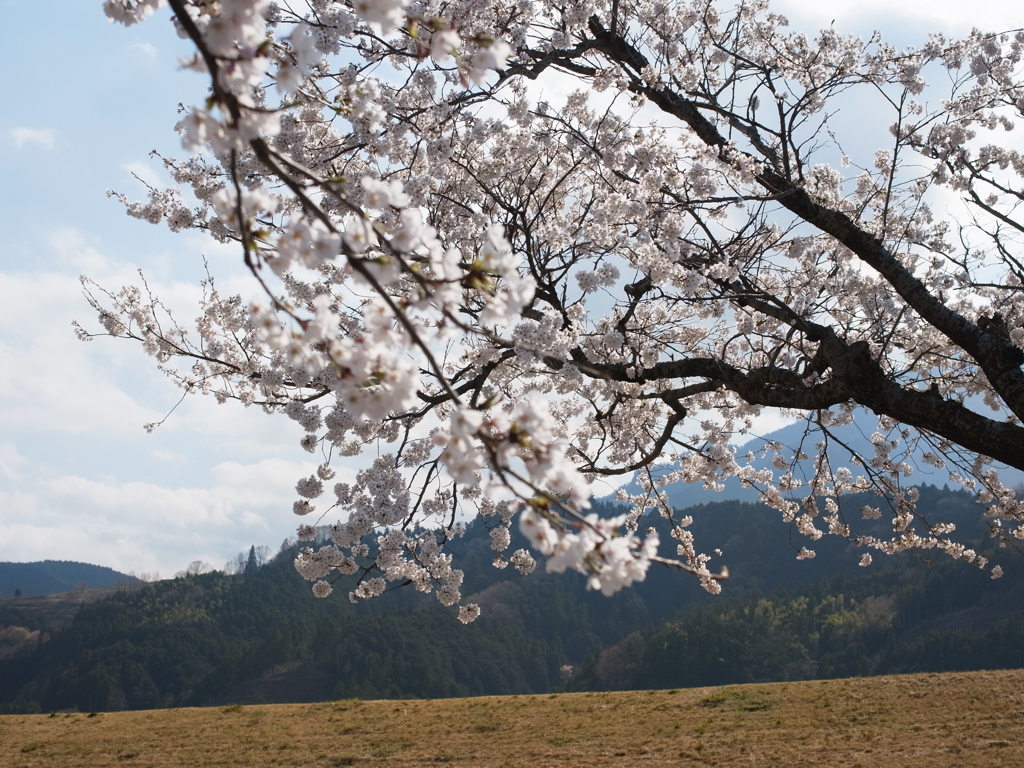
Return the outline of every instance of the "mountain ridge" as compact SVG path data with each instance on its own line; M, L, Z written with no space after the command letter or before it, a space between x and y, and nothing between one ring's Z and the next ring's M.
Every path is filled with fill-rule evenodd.
M0 711L105 710L347 698L422 698L582 690L800 678L826 673L853 675L906 671L917 665L932 669L1024 666L1024 563L1005 561L1006 577L994 583L979 569L926 551L879 559L869 568L858 567L860 552L836 536L816 542L817 558L796 560L797 546L776 512L759 505L733 501L690 508L698 547L720 546L731 573L721 597L708 596L690 577L669 568L652 568L646 580L610 598L586 590L580 574L518 576L493 568L489 533L483 521L474 521L457 544L466 600L482 604L482 618L465 627L433 599L409 589L351 606L344 596L354 585L339 579L332 597L317 601L292 566L293 547L251 572L193 574L113 592L102 600L78 606L70 627L47 629L42 618L21 608L26 601L0 600L0 631L40 632L37 643L24 643L20 654L0 659ZM922 487L922 508L960 524L960 533L986 555L994 555L976 504L968 493ZM851 513L871 498L850 498ZM513 531L513 548L526 543Z
M0 561L0 598L8 599L36 597L90 589L137 585L143 583L140 579L108 567L79 561L55 560L47 560L24 562Z
M753 464L756 469L773 469L771 456L761 455L766 445L775 444L784 447L783 456L789 461L797 450L810 454L817 454L817 447L822 435L811 432L806 421L798 420L759 437L754 437L737 447L736 452L739 457L752 452L757 458ZM868 459L874 455L874 446L871 441L871 435L880 431L875 414L857 410L851 423L829 429L837 439L831 442L826 453L834 466L850 465L850 450ZM758 492L750 487L743 487L736 478L727 478L721 491L706 490L698 483L676 483L667 487L666 491L673 506L681 508L717 501L735 500L755 502L759 500ZM899 479L903 487L926 485L960 487L950 476L949 467L938 468L923 459L928 447L918 445L902 459L912 467L911 475ZM1024 488L1024 472L994 463L1005 486ZM803 480L811 476L810 458L793 462L793 475ZM637 492L638 488L630 483L630 492Z

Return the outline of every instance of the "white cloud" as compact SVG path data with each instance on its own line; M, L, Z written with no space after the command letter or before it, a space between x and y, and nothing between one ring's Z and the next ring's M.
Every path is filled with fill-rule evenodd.
M290 512L296 478L310 471L310 463L270 459L250 464L226 461L213 468L211 483L176 485L56 473L52 467L37 463L0 493L0 549L6 559L31 560L52 558L86 560L126 571L158 571L168 576L195 560L204 560L217 568L251 544L276 544L293 534L297 520ZM0 467L8 449L0 444Z
M56 142L57 134L55 130L42 128L35 128L21 126L11 129L8 133L10 140L16 149L21 149L31 145L37 146L46 149L53 149Z
M4 442L0 444L0 477L7 481L13 481L23 474L26 468L27 462L25 458L19 452L14 444L8 442Z
M68 227L59 227L48 237L48 243L60 263L80 273L86 273L95 275L107 273L112 267L113 263L97 249L88 243L84 235L78 230Z
M76 277L52 273L0 273L0 324L5 330L0 346L4 365L0 367L0 420L9 439L22 429L35 436L41 433L81 434L99 430L112 435L133 422L136 429L157 415L116 386L111 377L110 358L90 355L95 345L84 345L75 338L71 325L71 318L88 314Z
M82 296L77 271L86 270L111 289L139 279L131 265L109 257L78 229L62 228L47 237L32 259L17 262L21 271L0 271L0 359L0 425L0 560L83 559L127 571L172 574L198 558L218 567L250 544L275 544L292 535L298 521L291 512L296 479L312 472L318 459L299 449L300 428L289 420L231 403L219 406L210 398L190 396L155 434L145 435L142 424L162 418L180 396L137 345L103 337L85 345L74 337L70 320L78 317L86 327L98 327ZM184 320L195 316L199 287L176 278L169 263L148 275L152 289ZM347 469L338 478L352 479Z
M149 42L137 41L129 46L129 50L140 54L149 61L156 61L159 55L159 50L156 46Z
M125 164L121 167L145 184L151 187L158 188L165 186L164 182L159 171L151 164L144 161L134 161Z
M170 450L157 448L150 452L150 456L155 460L169 464L181 465L188 460L187 456L182 453Z
M142 436L142 424L161 420L176 405L181 393L160 372L138 344L102 337L85 344L76 339L70 322L76 318L89 331L101 330L83 296L77 273L84 270L106 289L116 290L125 284L138 284L140 278L131 265L117 262L96 248L81 231L62 227L47 239L53 259L39 259L33 263L47 265L34 271L0 272L0 327L5 328L0 347L5 364L0 367L0 421L8 429L39 433L87 436L91 434ZM199 438L227 455L243 460L301 453L297 445L302 431L286 418L269 417L258 408L245 409L236 403L217 405L212 399L193 394L182 403L148 443L152 450L185 455ZM184 323L197 314L200 291L198 284L171 278L170 265L159 265L146 275L151 289ZM224 281L243 283L238 277Z
M886 0L832 0L826 3L807 0L779 0L772 3L773 10L778 10L795 22L806 21L819 27L827 27L834 21L839 29L861 21L881 30L896 30L904 23L916 24L926 29L954 34L963 34L975 27L985 30L1000 31L1020 27L1020 4L1007 0L973 0L968 9L962 0L907 0L897 3Z

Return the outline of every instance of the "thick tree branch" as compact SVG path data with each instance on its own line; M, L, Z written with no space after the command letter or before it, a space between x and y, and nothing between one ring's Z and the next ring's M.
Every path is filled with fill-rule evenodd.
M892 286L896 293L926 321L967 352L978 364L1011 411L1024 420L1024 352L997 334L987 333L977 324L947 306L927 289L877 237L851 219L847 214L818 203L799 185L769 166L763 166L756 174L757 182L774 195L780 204L803 220L830 235L876 271ZM695 101L659 84L650 84L634 76L631 81L631 90L642 94L664 112L683 121L704 144L721 149L724 158L735 151L710 119L705 117ZM595 48L630 72L639 71L646 60L623 36L608 31L593 17L590 28L595 34Z

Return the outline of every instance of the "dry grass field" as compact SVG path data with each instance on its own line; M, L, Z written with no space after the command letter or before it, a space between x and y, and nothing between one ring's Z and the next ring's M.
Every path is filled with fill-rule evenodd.
M855 767L1024 766L1024 670L904 676L663 691L497 697L451 700L344 701L310 704L0 717L0 767L5 768L186 768L300 766L332 768L343 766L452 766L478 768L600 768L650 766L816 766Z

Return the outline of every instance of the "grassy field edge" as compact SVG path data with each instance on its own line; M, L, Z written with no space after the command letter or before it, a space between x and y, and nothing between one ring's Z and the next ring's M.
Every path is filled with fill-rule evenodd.
M172 766L315 766L418 766L441 765L502 768L737 765L780 766L1024 766L1024 669L743 685L663 691L637 691L427 700L345 701L97 713L0 716L0 766L14 768L50 766L168 768Z

